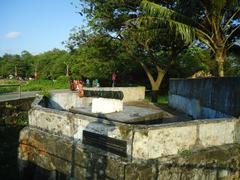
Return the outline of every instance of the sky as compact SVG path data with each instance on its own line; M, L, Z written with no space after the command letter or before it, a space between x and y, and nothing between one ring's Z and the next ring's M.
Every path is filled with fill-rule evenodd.
M26 50L33 54L41 53L55 48L64 49L64 45L62 45L62 42L68 39L70 31L74 27L83 25L85 21L84 21L83 17L78 14L77 9L73 6L78 4L78 0L0 0L0 56L6 53L13 54L20 54L24 50ZM73 5L70 3L73 2Z

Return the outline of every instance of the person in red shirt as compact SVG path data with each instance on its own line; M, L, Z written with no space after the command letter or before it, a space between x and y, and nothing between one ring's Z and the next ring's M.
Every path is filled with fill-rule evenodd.
M115 85L115 83L117 76L115 72L112 74L112 87L116 86Z

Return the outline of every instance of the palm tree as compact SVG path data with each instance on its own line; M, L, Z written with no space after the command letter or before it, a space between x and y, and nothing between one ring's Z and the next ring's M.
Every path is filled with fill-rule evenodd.
M181 34L182 38L189 42L196 38L210 48L213 53L215 61L217 62L218 68L218 74L220 77L224 76L224 64L227 50L233 45L234 37L236 33L240 26L239 20L237 19L240 13L240 8L238 0L196 0L193 2L198 3L198 12L195 11L195 16L190 17L185 15L183 11L177 11L149 1L143 0L141 4L144 12L142 17L137 19L138 24L156 24L155 29L155 33L159 32L158 31L158 27L164 24L175 30L176 34ZM183 1L175 1L175 10L178 3L182 3ZM184 2L186 3L186 1L190 2L191 0L185 0ZM194 9L188 9L188 11L192 11ZM151 36L152 31L148 34Z

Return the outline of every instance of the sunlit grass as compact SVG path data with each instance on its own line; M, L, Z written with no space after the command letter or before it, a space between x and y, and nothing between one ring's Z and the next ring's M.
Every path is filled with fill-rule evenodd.
M168 96L166 95L160 95L162 96L158 96L158 98L157 103L160 104L168 104ZM151 102L151 96L150 95L146 95L145 100L145 101L150 102Z

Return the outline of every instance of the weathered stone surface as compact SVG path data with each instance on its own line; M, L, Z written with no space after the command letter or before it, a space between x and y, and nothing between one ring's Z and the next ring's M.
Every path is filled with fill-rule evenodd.
M202 118L212 118L210 119L217 118L232 117L232 116L222 112L216 110L212 108L206 107L203 106L198 99L189 99L188 97L184 97L179 95L169 94L169 98L168 96L169 102L169 106L176 109L186 113L191 116L195 119Z
M121 161L121 157L120 159L116 156L115 158L110 155L110 157L108 153L101 151L101 153L98 149L87 146L88 147L79 144L76 146L75 159L75 168L76 166L75 172L77 177L81 177L83 176L92 179L105 179L103 178L110 179L114 179L118 180L124 179L124 161ZM79 172L77 171L80 170Z
M199 139L202 144L204 147L215 146L226 144L234 143L235 124L234 122L228 121L226 120L225 122L219 123L218 122L209 124L199 124Z
M33 128L23 128L25 129L21 132L19 150L19 160L24 161L28 161L35 164L40 167L45 169L49 171L57 171L70 176L74 175L76 179L90 178L91 179L101 179L106 177L106 179L123 179L124 175L124 161L119 160L115 157L106 156L109 155L103 151L97 150L94 148L84 146L75 142L69 138L65 138L47 133Z
M204 148L218 145L229 144L239 142L240 126L239 119L231 119L227 118L207 120L199 120L167 124L160 124L147 126L143 125L127 124L96 117L91 117L86 115L70 113L70 112L41 107L42 106L34 106L29 112L29 125L50 132L54 134L67 136L71 138L74 138L82 142L83 138L83 131L87 131L93 133L113 138L117 140L126 141L127 147L127 155L128 159L149 159L172 155L185 150L189 150L197 148ZM160 114L161 110L151 109L150 114ZM139 107L138 107L140 109L144 109Z
M59 137L33 128L30 128L26 127L21 131L19 141L19 152L18 156L20 160L30 161L35 163L39 166L48 170L53 170L58 169L58 171L62 172L67 175L70 171L70 163L72 158L71 154L72 146L72 142L73 141L68 138Z
M29 125L32 126L37 127L41 129L44 129L48 131L52 131L54 133L64 135L71 137L73 136L73 123L71 120L71 115L73 114L66 112L58 112L58 111L45 108L32 108L29 112Z
M59 110L67 110L73 107L83 107L90 106L92 102L93 97L79 97L77 92L67 91L63 92L53 93L51 93L51 98L49 102L48 101L48 106ZM101 87L97 88L84 88L84 90L103 91L119 91L123 92L124 98L123 97L123 102L139 101L144 100L145 96L145 87L113 87L115 88L109 87Z
M240 179L240 145L236 144L232 144L221 146L208 148L204 150L198 151L187 150L183 152L179 152L178 155L161 158L156 158L152 160L144 160L140 159L133 162L124 160L119 157L100 150L100 149L82 145L80 142L54 135L31 128L25 128L21 133L19 151L19 160L24 161L28 161L36 165L49 171L49 173L54 171L63 173L68 177L72 176L76 179L117 179L128 180L137 179L142 180L169 179L173 180L184 179L188 180L195 179L211 180L224 179Z
M135 163L131 163L126 166L126 179L138 179L149 180L147 179L156 180L154 179L163 180L177 180L182 179L186 180L199 179L205 180L232 179L240 179L240 145L236 144L231 145L220 146L213 148L208 148L204 150L200 151L188 151L188 153L181 153L176 156L171 156L167 158L163 158L145 161L139 161Z
M137 162L139 163L135 163L129 164L127 165L125 171L125 180L152 180L157 179L157 171L158 167L155 163L147 162Z
M169 86L169 105L178 109L183 110L191 115L195 118L210 118L225 117L228 115L236 117L240 117L240 96L238 95L240 91L240 77L222 77L220 78L215 77L211 78L187 79L171 79Z
M114 99L100 98L93 98L92 103L91 112L94 113L110 113L123 111L123 101L118 99Z
M177 154L182 151L187 150L199 149L227 144L235 143L239 143L239 139L238 136L240 132L239 129L239 119L216 119L218 120L204 121L190 121L188 122L171 124L159 126L154 126L146 128L134 128L133 149L132 155L134 159L148 159L162 157Z
M101 91L119 91L123 92L124 98L123 96L123 100L124 102L139 101L144 100L145 96L145 87L141 86L137 87L96 87L92 88L84 87L84 90L88 90Z

